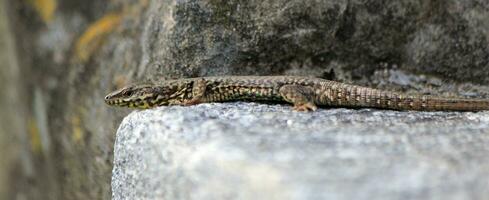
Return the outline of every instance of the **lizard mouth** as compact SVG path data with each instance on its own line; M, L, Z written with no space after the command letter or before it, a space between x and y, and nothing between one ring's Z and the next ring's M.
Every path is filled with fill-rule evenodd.
M107 105L116 106L127 106L130 102L122 98L117 97L117 92L113 92L105 96L104 101Z
M126 106L130 103L129 102L122 100L113 100L107 99L106 98L105 103L112 106Z
M151 108L157 106L156 104L147 102L147 101L138 100L134 100L116 99L107 99L106 98L105 103L111 106L126 107L133 108L137 108L144 109Z
M110 95L105 96L104 100L107 105L116 106L128 106L130 103L131 105L131 101L118 98L114 98L113 95L109 94Z
M157 95L156 97L151 95L140 97L120 97L120 91L116 91L105 96L104 100L107 105L121 107L137 108L144 109L150 108L154 107L169 104L166 102L162 99L157 99Z

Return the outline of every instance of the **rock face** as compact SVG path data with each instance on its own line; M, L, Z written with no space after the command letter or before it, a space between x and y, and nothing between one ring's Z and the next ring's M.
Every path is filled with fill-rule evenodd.
M122 121L117 133L112 183L113 199L487 199L489 184L489 112L471 113L437 112L404 112L363 109L359 110L343 109L324 109L311 113L292 112L289 106L248 103L230 103L226 104L205 104L188 107L171 107L133 112Z
M1 42L1 49L0 89L2 93L0 112L4 114L0 131L0 144L11 144L4 153L11 155L12 159L5 159L5 167L0 167L0 178L14 173L15 180L8 179L7 197L31 199L110 199L110 180L112 167L114 135L119 124L128 111L109 108L102 101L106 93L129 83L150 80L211 75L311 75L370 86L399 89L409 92L460 94L467 96L489 96L489 87L476 85L489 83L489 0L407 0L401 1L379 0L337 0L333 1L303 0L246 1L236 0L44 0L0 0L0 5L5 12L0 20ZM383 71L394 71L391 75L384 76Z
M389 67L396 65L403 69L423 73L435 74L447 79L455 79L460 81L489 82L489 23L485 20L489 18L488 3L484 1L471 0L462 2L453 0L444 1L436 0L422 1L418 0L396 1L383 0L377 1L344 0L334 1L299 0L295 1L242 1L236 0L210 1L171 1L164 3L152 3L143 21L146 28L143 32L142 44L156 50L147 52L142 56L148 58L148 62L155 61L156 71L160 74L181 74L189 76L224 74L305 74L326 77L330 69L334 69L340 77L367 78L385 62ZM185 67L186 71L177 70Z
M17 137L25 136L25 131L23 131L21 120L23 119L21 116L17 117L13 117L4 113L20 113L23 111L18 107L22 106L19 99L21 99L15 91L16 87L20 82L19 77L19 71L10 65L15 65L15 53L10 50L15 47L14 46L11 33L9 32L6 8L1 6L4 2L0 0L0 98L0 110L3 114L0 114L0 146L2 149L0 153L0 199L9 199L10 192L13 188L11 184L17 174L14 170L18 165L21 159L19 160L21 148L17 148L19 145Z

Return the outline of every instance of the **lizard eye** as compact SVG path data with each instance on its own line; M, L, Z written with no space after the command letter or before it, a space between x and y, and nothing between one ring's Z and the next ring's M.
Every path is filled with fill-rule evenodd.
M123 95L127 96L131 96L133 93L133 91L127 91L123 93L125 94Z

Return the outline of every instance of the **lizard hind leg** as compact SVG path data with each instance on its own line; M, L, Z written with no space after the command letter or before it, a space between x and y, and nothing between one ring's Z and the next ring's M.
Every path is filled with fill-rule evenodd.
M283 85L279 90L280 95L284 98L284 100L294 105L294 110L299 111L313 111L317 110L317 106L315 104L313 100L314 98L314 93L313 89L308 86L294 85Z

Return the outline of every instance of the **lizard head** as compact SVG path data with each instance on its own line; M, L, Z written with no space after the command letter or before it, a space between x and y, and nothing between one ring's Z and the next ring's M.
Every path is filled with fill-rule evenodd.
M109 105L122 107L139 108L143 109L148 108L154 107L162 105L168 105L171 100L176 92L174 88L170 87L150 85L135 85L131 86L128 86L108 94L105 98L105 102Z

